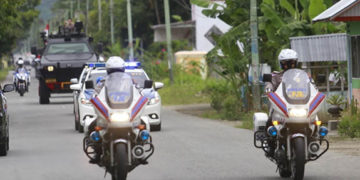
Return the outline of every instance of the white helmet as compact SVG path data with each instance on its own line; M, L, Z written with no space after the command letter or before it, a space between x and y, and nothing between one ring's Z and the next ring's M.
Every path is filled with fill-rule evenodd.
M298 59L298 55L297 52L291 49L282 49L278 57L279 63L280 63L280 67L285 70L292 68L295 68L297 64Z
M113 72L124 72L125 70L125 63L123 59L121 57L117 56L113 56L109 58L106 63L106 68L108 72L108 74L112 73Z
M24 63L25 62L21 59L17 61L18 66L19 65L23 65Z

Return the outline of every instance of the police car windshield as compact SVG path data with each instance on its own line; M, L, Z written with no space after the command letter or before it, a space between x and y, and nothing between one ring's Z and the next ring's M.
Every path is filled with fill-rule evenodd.
M138 86L138 87L142 88L144 87L144 83L146 79L147 81L147 78L144 72L127 72L132 78L134 82L134 84L137 84Z
M90 49L88 47L86 43L65 43L61 44L50 44L47 50L46 54L77 54L86 53L90 53Z
M97 80L100 76L101 77L105 78L107 74L106 71L100 71L98 72L92 72L89 77L89 80L92 80L94 85L97 84Z

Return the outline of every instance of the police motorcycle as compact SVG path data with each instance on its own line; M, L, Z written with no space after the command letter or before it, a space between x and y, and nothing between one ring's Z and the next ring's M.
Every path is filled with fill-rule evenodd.
M269 115L271 119L272 124L267 124L269 116L264 113L254 113L254 147L264 150L266 157L276 164L281 177L291 177L296 180L301 180L304 176L305 164L316 160L324 154L329 148L329 142L325 137L328 132L327 127L321 126L322 122L318 119L317 114L325 98L324 94L319 92L305 71L298 69L291 69L286 71L283 75L282 81L276 91L267 94L270 105ZM263 78L264 82L271 82L272 74L266 74Z
M83 148L85 153L90 159L90 163L95 163L102 167L111 174L113 180L125 180L129 172L139 165L143 164L147 164L147 159L154 153L154 148L150 134L150 127L148 117L143 115L143 111L147 105L148 98L143 93L144 89L152 88L152 81L146 81L143 89L138 89L133 83L131 77L124 73L112 73L107 76L105 82L104 86L99 93L90 100L94 107L97 116L97 120L92 122L88 127L87 133L83 141ZM94 87L92 81L87 81L85 85L88 88Z
M16 72L14 72L14 84L16 88L16 90L21 96L25 95L23 94L28 91L28 87L30 83L29 73L27 72L25 68L21 68Z

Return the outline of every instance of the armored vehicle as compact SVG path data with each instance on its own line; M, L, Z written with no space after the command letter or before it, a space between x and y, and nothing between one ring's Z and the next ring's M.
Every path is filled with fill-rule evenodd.
M51 93L73 93L69 86L71 85L70 79L75 78L79 78L83 68L88 62L97 62L99 58L98 54L96 53L91 45L93 40L92 38L81 32L83 27L82 22L77 22L71 27L59 26L59 33L55 34L56 35L51 34L47 37L43 32L42 36L44 43L44 48L39 51L32 47L32 53L38 55L40 51L41 51L41 57L36 66L36 77L39 81L39 104L48 104ZM102 52L102 46L98 44L98 53Z

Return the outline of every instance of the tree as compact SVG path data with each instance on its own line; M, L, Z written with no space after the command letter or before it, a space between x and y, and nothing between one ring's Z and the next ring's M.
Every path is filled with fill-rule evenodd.
M27 33L34 19L38 16L39 12L35 8L40 2L40 0L2 0L2 3L0 7L0 45L1 43L0 50L0 55L10 52L12 48L14 48L16 41L21 39L27 36Z

